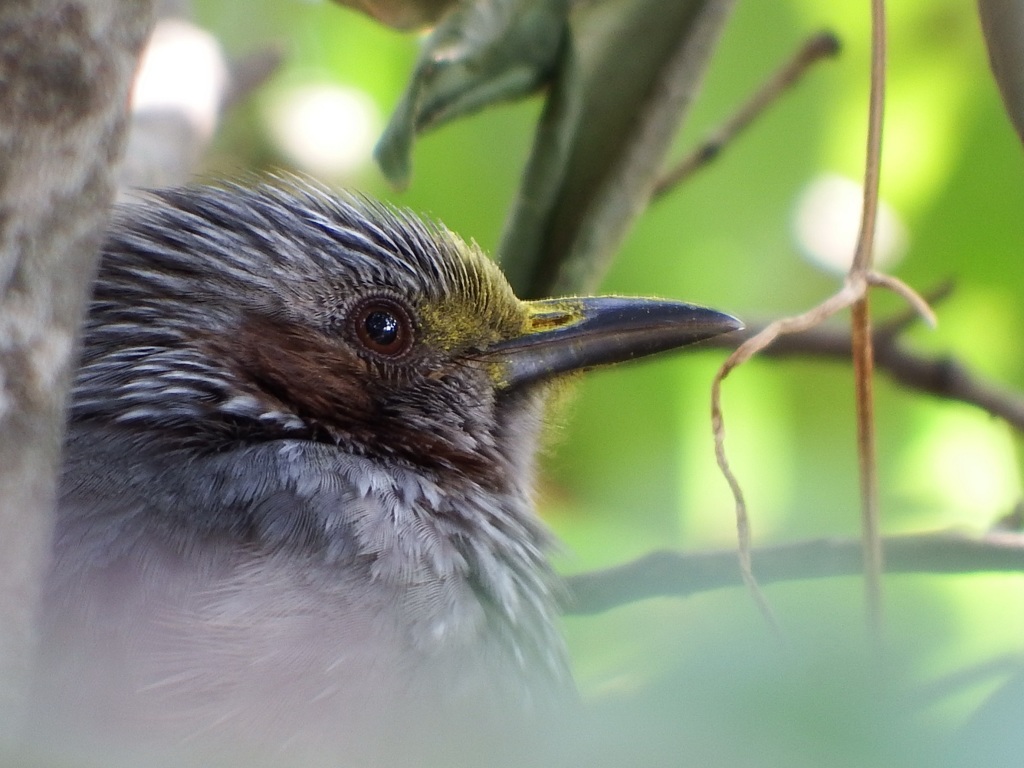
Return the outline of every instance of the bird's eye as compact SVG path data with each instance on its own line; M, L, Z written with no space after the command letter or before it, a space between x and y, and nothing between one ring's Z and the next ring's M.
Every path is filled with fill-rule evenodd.
M407 352L412 345L413 337L412 323L408 312L396 301L386 298L374 298L358 304L351 316L355 336L365 349L375 354L391 358L396 358Z

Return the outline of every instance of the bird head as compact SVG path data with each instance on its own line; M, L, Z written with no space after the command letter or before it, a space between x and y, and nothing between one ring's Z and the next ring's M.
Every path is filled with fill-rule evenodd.
M566 298L528 302L517 299L497 266L476 248L437 225L360 198L339 198L306 186L260 188L203 188L158 192L150 203L131 210L111 229L96 285L72 407L72 424L98 424L141 452L214 454L240 444L285 440L316 441L355 455L490 487L507 484L531 457L522 455L540 385L567 373L686 345L740 327L735 319L712 310L676 302L619 298Z

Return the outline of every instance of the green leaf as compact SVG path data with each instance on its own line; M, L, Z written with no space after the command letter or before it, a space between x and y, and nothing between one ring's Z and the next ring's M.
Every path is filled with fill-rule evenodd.
M377 159L384 173L396 186L405 187L411 172L411 150L415 134L476 111L488 105L529 95L548 82L556 64L566 30L567 0L479 0L458 7L443 20L427 39L412 77L375 151Z

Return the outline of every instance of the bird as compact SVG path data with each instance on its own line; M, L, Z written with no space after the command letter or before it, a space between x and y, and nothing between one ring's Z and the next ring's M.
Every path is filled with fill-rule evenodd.
M285 755L304 765L383 764L436 749L461 750L474 734L517 735L513 722L541 722L573 705L575 690L558 616L563 590L549 559L554 539L536 513L533 496L538 447L550 389L580 371L682 347L742 327L731 315L683 302L633 297L567 297L521 302L491 258L438 223L356 194L332 192L311 182L273 179L251 184L198 185L155 191L116 212L102 248L70 398L50 571L45 586L32 720L39 744L112 751L137 749L234 750L279 765Z

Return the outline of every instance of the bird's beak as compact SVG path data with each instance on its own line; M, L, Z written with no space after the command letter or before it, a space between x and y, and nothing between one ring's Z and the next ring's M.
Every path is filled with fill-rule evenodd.
M485 351L484 358L495 365L495 378L500 388L509 388L550 378L565 373L633 359L687 345L742 328L742 323L732 316L711 309L684 303L642 298L599 297L555 299L526 302L529 317L521 335L497 343Z

